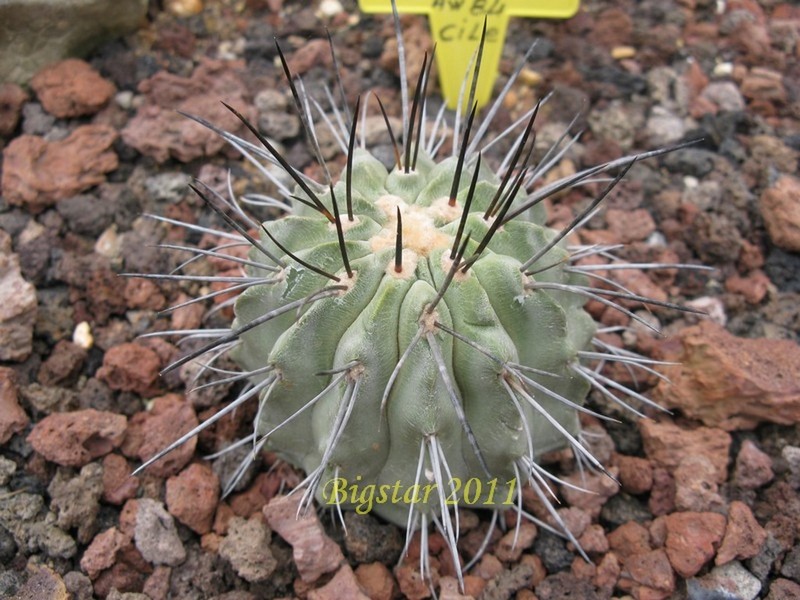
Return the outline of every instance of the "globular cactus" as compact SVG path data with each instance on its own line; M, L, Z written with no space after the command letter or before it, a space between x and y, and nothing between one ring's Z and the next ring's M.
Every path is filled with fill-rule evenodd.
M425 63L410 110L404 109L402 147L395 144L395 165L390 171L359 142L359 118L366 106L359 100L354 111L336 108L333 127L348 161L338 182L321 185L295 170L269 141L242 118L261 143L261 147L224 131L217 131L254 163L264 160L284 170L294 183L294 190L270 176L287 201L261 197L255 201L286 210L286 217L256 223L232 192L227 198L200 184L194 190L233 227L224 245L196 253L231 261L242 269L241 279L233 278L235 320L228 331L184 332L213 338L171 365L170 370L203 356L205 369L226 352L241 366L241 374L228 374L221 380L250 382L235 401L164 451L169 451L248 400L259 403L252 435L237 445L250 444L253 457L266 448L306 471L303 502L373 513L413 531L434 524L455 551L458 506L521 510L521 486L530 484L558 523L558 516L548 500L548 473L536 463L540 454L569 446L584 464L603 469L580 439L578 415L591 388L623 404L612 389L647 403L646 398L606 378L594 366L611 360L651 371L650 360L602 344L596 337L598 326L583 306L590 298L640 320L617 300L674 306L638 296L601 274L616 268L686 267L682 265L605 265L602 273L578 261L594 255L610 255L606 246L570 247L566 237L585 222L634 162L667 150L627 157L542 185L542 177L572 143L554 147L537 166L531 164L538 104L525 114L508 135L517 136L496 172L484 154L488 124L502 105L502 94L478 127L475 109L457 115L452 137L453 154L438 160L435 152L448 134L425 122L425 89L431 68ZM543 199L608 172L616 172L603 191L563 230L546 227ZM306 96L286 68L288 79L315 155L322 160ZM222 253L225 245L250 244L246 260ZM247 466L246 461L232 478L231 487Z

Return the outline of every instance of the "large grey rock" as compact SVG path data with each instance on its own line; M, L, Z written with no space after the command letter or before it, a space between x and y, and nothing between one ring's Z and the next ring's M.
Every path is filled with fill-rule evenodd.
M83 56L99 44L112 38L133 31L143 22L147 7L147 0L0 0L0 80L24 84L44 65L72 56Z

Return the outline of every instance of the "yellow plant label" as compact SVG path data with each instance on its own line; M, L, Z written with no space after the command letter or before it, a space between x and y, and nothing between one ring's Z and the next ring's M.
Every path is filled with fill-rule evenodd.
M486 41L482 58L481 71L476 90L476 97L479 107L485 105L491 97L510 17L569 18L577 12L580 0L396 0L398 12L428 15L434 40L437 44L437 61L441 87L450 108L455 108L464 77L471 77L467 70L480 40L485 17L487 21ZM359 0L362 11L369 13L382 13L391 12L391 0Z

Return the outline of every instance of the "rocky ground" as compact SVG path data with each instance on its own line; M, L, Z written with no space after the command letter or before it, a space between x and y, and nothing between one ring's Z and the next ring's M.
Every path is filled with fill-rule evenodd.
M280 494L299 479L291 469L265 454L234 494L220 501L219 474L229 473L230 460L202 460L247 432L251 408L233 414L138 477L128 477L136 465L230 401L229 387L185 395L186 370L159 379L158 372L183 351L166 340L137 338L148 330L200 327L206 307L192 306L158 319L157 311L193 296L198 287L117 277L119 272L166 272L177 264L175 257L152 247L160 241L186 242L186 232L140 217L148 212L207 225L216 223L186 186L194 176L218 186L231 168L237 191L264 189L257 173L214 137L175 113L176 108L203 116L229 130L239 126L218 100L239 106L283 147L292 164L316 173L278 68L272 38L277 35L310 90L331 79L324 25L333 34L351 103L360 90L377 89L391 114L400 114L391 21L357 15L351 0L325 14L290 0L194 0L152 5L148 25L127 39L108 44L86 59L61 62L38 72L27 89L0 84L0 146L3 150L0 214L0 423L0 596L16 598L301 598L427 598L412 556L398 568L402 531L368 516L347 515L347 538L326 513L295 520L295 500ZM709 313L704 321L669 309L635 311L664 328L663 339L637 327L616 341L649 355L683 363L669 370L673 385L641 380L642 390L674 412L638 423L595 396L590 404L623 419L620 425L585 420L592 448L622 483L591 474L581 481L566 453L549 457L551 469L598 492L592 496L562 489L560 512L593 560L587 564L563 540L524 523L517 546L500 530L466 580L466 594L482 598L766 598L780 600L800 597L800 185L800 7L775 0L590 0L567 22L513 21L500 74L502 83L535 36L542 39L494 128L498 132L549 90L556 100L543 107L538 143L543 149L579 111L586 133L558 170L563 173L631 152L702 137L693 147L637 165L581 236L582 243L625 243L629 259L710 265L715 272L630 273L623 283L638 293L679 301ZM463 510L459 548L466 561L474 555L489 524L486 515ZM547 206L553 226L569 222L597 189L562 194ZM440 598L461 598L448 560L436 560L444 545L434 535L431 542ZM424 18L403 19L412 66L430 42ZM597 303L589 308L606 325L625 325L619 314ZM322 146L335 170L344 162L330 139ZM377 123L376 152L391 159L391 150ZM533 498L525 498L528 511L544 516ZM631 384L629 373L615 369L613 377ZM222 312L207 323L226 322Z

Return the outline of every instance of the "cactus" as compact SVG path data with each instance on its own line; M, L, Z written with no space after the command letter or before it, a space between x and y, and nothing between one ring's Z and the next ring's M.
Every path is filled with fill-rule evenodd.
M334 129L348 160L339 181L320 184L294 169L266 137L241 117L262 145L256 145L192 116L221 135L254 163L267 162L282 169L293 182L293 190L262 168L285 197L248 199L287 212L281 219L257 223L231 191L228 198L201 184L192 188L232 229L225 245L195 253L227 260L242 268L242 278L234 278L235 319L229 330L164 332L213 338L173 363L168 371L202 358L204 370L221 371L212 364L227 352L242 370L221 378L224 382L247 381L246 389L226 408L144 464L142 469L246 401L259 403L252 435L234 446L250 445L250 460L267 448L308 474L299 489L304 507L315 499L323 506L372 512L413 532L434 525L451 547L457 568L458 505L494 510L521 509L521 485L530 484L557 523L561 521L548 498L551 476L536 463L542 453L570 446L580 462L604 470L581 440L578 412L594 413L583 406L590 388L627 407L612 389L651 405L645 397L606 378L595 367L599 362L616 361L652 372L652 361L605 345L596 338L598 326L583 306L590 298L640 320L628 307L631 302L674 307L671 303L636 296L601 274L615 268L690 267L686 265L608 264L602 272L578 262L590 256L610 256L610 247L569 247L567 237L593 215L600 203L636 161L666 152L662 150L626 157L541 185L543 176L577 138L564 137L536 166L531 163L539 103L503 135L517 136L497 171L486 156L488 124L500 108L508 85L478 127L470 95L454 122L451 155L440 159L436 152L447 136L440 113L432 126L424 115L430 64L426 58L411 104L404 104L402 146L385 120L395 148L395 163L390 170L367 150L358 129L367 105L360 98L353 111L335 107ZM558 232L544 225L544 198L608 172L618 173L572 223ZM277 48L312 148L325 169L304 90L290 72ZM247 259L223 254L224 247L237 244L251 246ZM231 478L229 491L248 466L245 460ZM471 75L478 77L480 51ZM191 230L208 231L195 225L179 223Z

